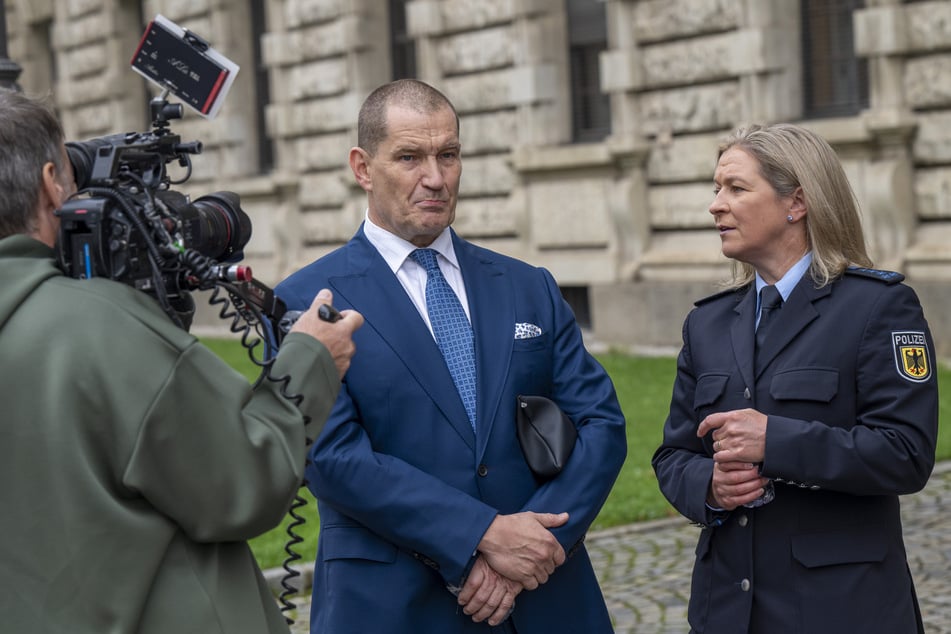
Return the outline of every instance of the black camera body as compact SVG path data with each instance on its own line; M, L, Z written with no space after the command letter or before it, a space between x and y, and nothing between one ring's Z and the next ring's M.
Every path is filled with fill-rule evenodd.
M230 269L219 264L239 262L251 234L251 221L241 208L238 194L229 191L215 192L192 201L187 195L174 191L170 186L187 181L191 174L190 156L201 152L201 142L184 142L169 130L168 120L182 117L181 105L168 103L162 96L149 103L154 125L151 131L125 133L65 144L79 192L55 212L61 221L57 248L60 267L72 278L104 277L125 283L156 297L170 315L194 309L188 292L192 290L211 288L219 279L228 279ZM165 167L174 161L187 170L183 179L173 182Z

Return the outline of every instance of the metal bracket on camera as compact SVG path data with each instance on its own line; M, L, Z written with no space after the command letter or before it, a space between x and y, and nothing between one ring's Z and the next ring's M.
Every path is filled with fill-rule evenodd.
M207 51L210 47L210 43L187 28L183 28L183 34L182 36L185 41L201 52Z

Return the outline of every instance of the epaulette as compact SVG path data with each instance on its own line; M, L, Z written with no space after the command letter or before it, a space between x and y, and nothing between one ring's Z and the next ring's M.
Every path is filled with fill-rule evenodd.
M847 267L844 274L854 275L878 280L890 285L898 283L904 280L905 276L900 273L892 271L874 269L858 267Z
M748 291L749 285L738 288L729 288L718 292L693 302L695 306L700 306L726 296L737 294L737 302Z

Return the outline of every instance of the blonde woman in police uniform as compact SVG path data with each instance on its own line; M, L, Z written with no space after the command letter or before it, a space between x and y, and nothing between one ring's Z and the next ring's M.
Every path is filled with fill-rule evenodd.
M652 461L662 492L678 511L701 526L688 611L691 632L839 634L849 632L893 634L923 631L903 542L898 496L921 490L933 468L937 429L938 401L933 342L918 299L899 274L870 268L855 199L835 152L818 136L795 125L740 128L720 147L711 213L721 237L723 254L735 261L732 288L698 302L686 319L671 406L662 444ZM771 285L782 300L777 308L761 312L760 289ZM761 344L755 337L762 319Z

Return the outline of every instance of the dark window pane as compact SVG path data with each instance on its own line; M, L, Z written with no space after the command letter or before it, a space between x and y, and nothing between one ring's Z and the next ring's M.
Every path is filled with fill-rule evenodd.
M564 299L569 305L574 313L577 322L580 328L590 329L592 324L589 300L588 286L561 286L560 290Z
M389 0L391 47L391 79L416 78L416 67L415 42L410 38L407 30L406 13L407 0Z
M589 142L601 140L610 133L610 107L609 96L601 92L600 81L599 54L607 48L606 18L604 3L598 0L567 0L566 7L567 13L572 111L572 141L577 142Z
M804 114L806 118L815 118L854 115L868 106L868 73L866 60L855 56L852 17L854 11L864 6L863 0L802 0L802 31L804 82Z
M258 137L258 172L264 174L270 172L274 166L274 151L272 139L268 135L265 112L270 100L269 73L263 58L262 41L266 31L266 16L263 2L252 0L251 5L251 18L253 57L254 68L253 73L254 88L256 97L255 121Z

